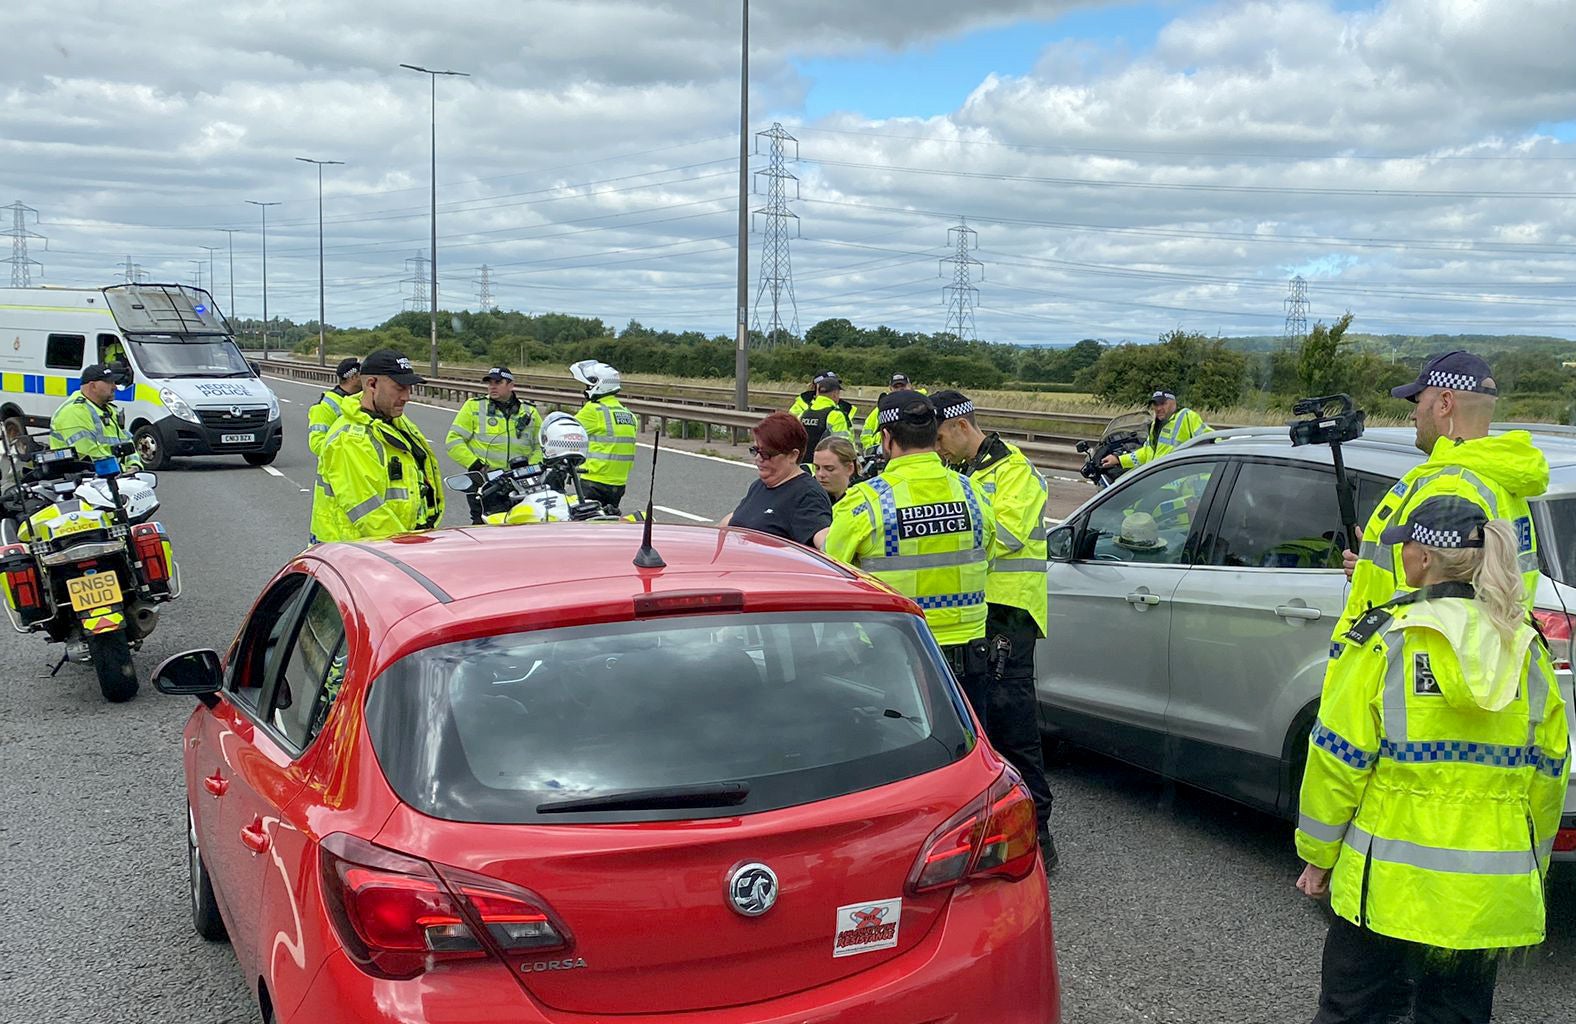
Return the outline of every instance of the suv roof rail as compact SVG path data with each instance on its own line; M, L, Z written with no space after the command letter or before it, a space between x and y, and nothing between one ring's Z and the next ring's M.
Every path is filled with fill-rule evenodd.
M1496 421L1490 425L1491 431L1525 430L1535 434L1553 435L1565 437L1576 438L1576 426L1538 422Z
M1179 450L1199 445L1214 444L1233 441L1256 441L1273 439L1287 442L1289 447L1289 427L1285 425L1257 425L1213 431L1196 435L1180 446ZM1354 441L1346 442L1348 446L1379 448L1415 452L1415 447L1409 443L1365 434ZM1572 436L1576 438L1576 428L1572 428Z

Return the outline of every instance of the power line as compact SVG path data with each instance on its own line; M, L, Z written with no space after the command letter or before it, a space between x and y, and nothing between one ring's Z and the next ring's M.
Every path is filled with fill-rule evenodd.
M970 254L977 248L977 231L967 226L966 218L960 217L958 225L948 230L948 245L956 247L953 255L940 259L942 277L948 276L947 265L951 265L952 283L942 290L948 313L944 330L965 341L977 340L974 312L979 290L971 285L972 268L978 267L983 280L983 264Z
M38 267L42 275L42 264L28 255L28 240L35 238L47 242L45 236L28 230L26 226L26 215L31 213L36 224L38 220L38 211L23 204L18 200L3 209L12 211L12 225L9 230L0 231L0 235L9 235L12 240L12 252L10 258L0 261L11 264L11 286L19 288L31 287L32 267Z
M772 128L756 134L756 154L760 154L760 139L770 139L768 168L755 174L766 178L767 205L754 212L766 219L761 254L760 278L755 303L753 330L763 332L767 348L798 339L799 331L789 248L789 223L793 224L794 236L799 235L799 219L789 208L788 186L792 184L794 201L800 196L798 178L787 169L787 143L793 143L794 150L793 160L798 161L798 141L785 131L780 123L774 123ZM763 331L761 317L762 300L769 293L771 303L770 317ZM783 298L792 309L789 325L785 328L782 316Z

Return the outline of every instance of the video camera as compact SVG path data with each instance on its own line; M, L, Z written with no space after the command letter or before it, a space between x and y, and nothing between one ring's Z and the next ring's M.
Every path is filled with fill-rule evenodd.
M1355 407L1350 395L1340 394L1328 396L1307 398L1296 401L1292 414L1306 418L1290 422L1290 436L1293 446L1316 444L1336 445L1352 441L1362 436L1364 431L1365 413ZM1333 413L1326 412L1331 405L1338 405L1339 409Z

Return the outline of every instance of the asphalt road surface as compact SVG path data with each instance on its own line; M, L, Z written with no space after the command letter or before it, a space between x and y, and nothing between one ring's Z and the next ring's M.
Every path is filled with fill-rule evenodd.
M250 1022L258 1019L228 947L203 942L191 931L187 907L179 733L192 702L160 695L147 686L130 705L105 705L88 667L70 665L48 678L58 648L6 631L0 649L0 868L6 891L6 926L0 929L0 1023ZM1324 913L1292 888L1298 868L1287 825L1096 757L1076 753L1053 769L1056 831L1064 865L1051 886L1066 1020L1075 1024L1127 1022L1293 1022L1312 1017ZM316 390L275 381L285 405L287 446L270 473L221 457L188 461L162 475L159 492L187 587L137 658L144 675L162 657L193 647L225 648L262 585L306 540L313 465L305 447L305 410ZM1516 959L1501 976L1498 1021L1529 1023L1570 1019L1576 991L1576 870L1555 871L1547 944ZM730 510L751 478L750 467L675 452L662 458L658 492L659 520L716 519ZM411 412L428 436L441 440L449 413L415 406ZM650 451L642 448L627 508L645 501ZM451 503L450 523L465 521L464 499Z

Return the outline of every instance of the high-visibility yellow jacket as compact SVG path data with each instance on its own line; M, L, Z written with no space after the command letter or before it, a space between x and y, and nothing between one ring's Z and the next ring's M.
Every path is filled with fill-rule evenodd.
M1536 540L1527 500L1546 491L1550 474L1545 456L1533 445L1530 433L1520 430L1472 440L1438 439L1428 459L1408 472L1381 500L1365 526L1346 606L1331 637L1336 642L1365 611L1409 590L1400 567L1400 545L1381 545L1378 538L1387 525L1407 522L1412 510L1426 499L1440 495L1460 496L1480 506L1489 518L1503 518L1514 524L1518 545L1518 564L1523 575L1528 609L1538 586L1539 569Z
M314 456L319 456L328 435L340 418L343 404L353 398L337 386L324 392L308 411L308 446ZM359 405L359 396L354 396L355 403Z
M516 397L510 403L497 403L486 396L470 398L460 409L446 436L447 452L458 465L468 469L477 461L492 469L508 468L512 459L525 455L534 464L542 460L540 437L541 422L535 406Z
M1032 615L1043 637L1048 628L1047 553L1044 517L1047 498L1047 482L1018 448L991 433L965 471L986 495L994 512L996 545L990 564L986 590L987 602L1024 609Z
M1296 838L1298 854L1310 864L1332 869L1331 894L1334 913L1380 934L1446 949L1489 949L1537 944L1545 935L1544 881L1569 776L1569 730L1548 652L1531 627L1524 625L1508 640L1483 615L1465 584L1445 584L1369 612L1343 639L1346 648L1326 677L1318 718L1311 735Z
M610 486L625 486L634 463L638 433L638 421L613 394L587 400L576 414L576 419L586 430L590 446L590 455L579 471L581 479Z
M132 442L132 436L126 431L121 412L111 403L99 408L80 391L75 392L55 411L50 423L51 449L73 448L81 459L90 461L111 457L113 444ZM141 469L141 458L134 454L122 459L122 466L128 470Z
M1131 469L1164 456L1194 436L1212 431L1200 415L1190 409L1180 407L1163 423L1156 421L1151 424L1147 442L1135 451L1121 455L1118 461L1123 468Z
M995 522L988 496L969 479L948 469L934 451L908 454L891 460L881 476L852 485L834 509L825 553L870 574L919 605L939 645L960 645L985 636L989 560L997 542Z
M436 527L441 521L444 505L441 474L436 454L415 423L403 416L393 421L374 417L356 403L345 403L339 424L330 432L320 454L313 506L312 537L319 542L377 539Z
M877 399L877 408L872 408L863 423L859 440L859 445L863 451L880 445L879 411L879 398L885 398L885 392ZM914 389L921 394L929 394L925 388L921 387ZM852 415L850 416L850 425L853 421Z
M813 453L819 442L827 437L840 436L852 442L853 438L850 421L844 407L847 403L833 401L829 396L819 395L798 415L806 429L808 450L803 457L808 463L813 457Z

